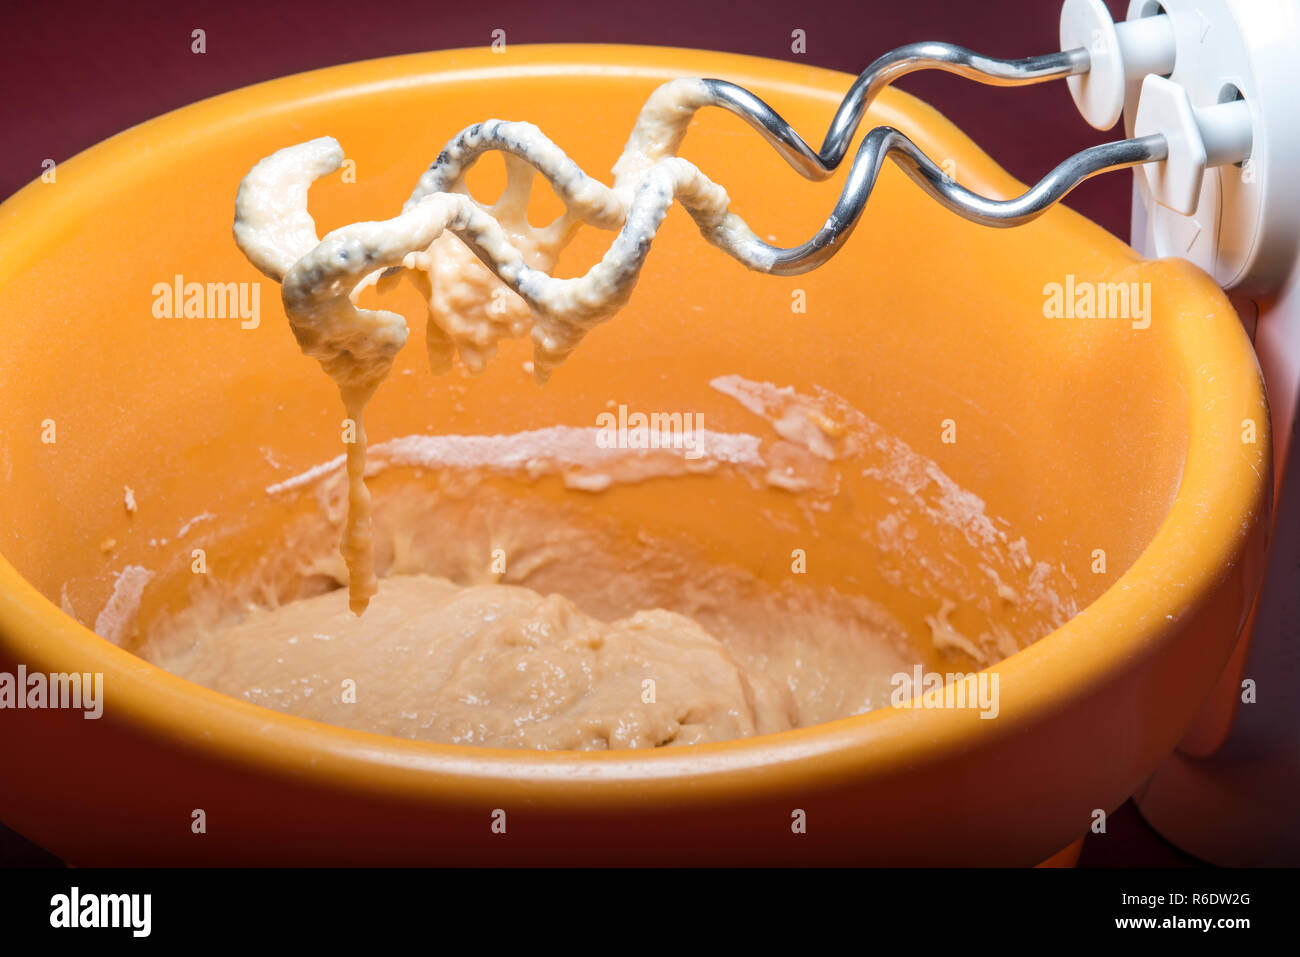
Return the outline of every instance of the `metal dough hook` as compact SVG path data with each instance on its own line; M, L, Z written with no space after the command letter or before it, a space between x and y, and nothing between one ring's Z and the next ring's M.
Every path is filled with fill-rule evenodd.
M946 208L974 222L993 227L1012 227L1034 220L1091 175L1166 159L1169 150L1165 136L1159 133L1093 146L1069 157L1023 194L1008 200L991 199L957 184L906 135L893 127L878 126L866 134L852 162L847 181L836 204L823 227L808 241L790 248L772 246L756 239L749 242L773 263L769 271L777 275L798 275L826 263L857 225L886 158L892 158L927 193ZM762 135L793 168L811 180L825 180L838 168L868 107L883 89L906 74L928 69L941 70L994 86L1023 86L1088 73L1092 63L1085 48L1012 60L991 58L949 43L921 42L902 46L877 59L860 75L841 102L819 151L815 151L780 115L758 96L735 84L715 78L703 81L713 96L712 104L736 114Z

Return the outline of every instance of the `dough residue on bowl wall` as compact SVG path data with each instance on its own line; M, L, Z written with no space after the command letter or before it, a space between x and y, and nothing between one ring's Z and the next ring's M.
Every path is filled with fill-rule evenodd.
M604 489L644 482L688 482L702 475L760 494L795 498L811 535L828 503L854 483L889 501L887 518L836 531L856 537L876 571L928 604L932 644L976 665L989 665L1045 633L1017 634L1003 623L966 635L952 621L953 610L984 611L991 622L1010 607L1057 625L1074 613L1063 571L1029 559L1022 539L1013 539L935 465L839 398L728 376L711 384L753 414L754 432L706 432L688 450L645 438L622 450L601 447L595 429L561 426L493 436L407 436L374 445L366 474L376 488L374 530L379 590L366 616L350 614L337 535L346 517L347 473L340 457L269 487L269 499L309 505L254 571L237 581L205 579L183 612L147 624L134 650L170 671L257 704L343 726L430 741L507 747L580 749L653 747L722 740L808 726L888 705L893 678L921 661L916 639L884 606L855 593L787 581L776 584L739 563L717 564L686 542L627 530L527 493L538 482L558 480L579 503L598 500ZM915 543L918 527L949 548L947 564ZM982 557L976 569L959 556L976 552Z

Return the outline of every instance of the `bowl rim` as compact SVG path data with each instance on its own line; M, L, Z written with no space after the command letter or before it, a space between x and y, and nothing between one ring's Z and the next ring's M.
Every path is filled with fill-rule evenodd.
M1269 418L1262 379L1251 346L1230 304L1208 276L1185 264L1165 263L1218 301L1217 322L1178 322L1174 336L1187 372L1188 445L1182 478L1172 505L1150 542L1122 576L1066 624L994 666L1000 675L1000 721L982 722L968 710L879 708L869 713L776 734L672 749L598 752L525 751L423 742L337 727L255 706L179 678L100 638L45 597L0 554L0 638L19 661L39 663L75 655L85 670L104 672L115 718L157 738L282 776L345 788L462 804L523 794L538 807L631 807L659 802L670 793L676 803L724 800L751 793L755 784L805 789L815 780L867 779L934 760L1042 720L1114 678L1132 657L1152 654L1177 636L1168 624L1209 596L1243 554L1271 490ZM18 274L78 216L78 196L140 173L139 155L171 156L219 135L223 125L245 124L250 115L289 111L303 104L392 88L547 75L631 76L662 80L677 76L720 75L754 88L824 98L833 108L853 79L849 74L786 61L705 51L629 45L512 45L508 60L481 48L436 51L356 62L276 79L200 101L128 129L60 164L62 190L52 199L31 183L0 206L0 286ZM900 91L888 88L872 107L874 120L902 127L931 155L962 155L963 180L989 192L1016 193L1024 188L933 108ZM1259 431L1251 469L1220 451L1231 429L1207 410L1228 398L1258 413ZM1063 206L1047 214L1121 258L1140 258L1111 234ZM688 775L692 788L673 787Z

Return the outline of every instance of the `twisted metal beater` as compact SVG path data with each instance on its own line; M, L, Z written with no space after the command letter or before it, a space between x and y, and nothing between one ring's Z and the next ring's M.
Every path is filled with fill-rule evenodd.
M1038 217L1091 175L1167 158L1166 137L1156 134L1091 147L1071 156L1017 198L986 198L956 182L899 129L879 125L863 137L838 200L823 226L806 242L787 248L768 244L729 208L727 193L676 151L692 114L704 106L720 106L747 121L805 178L824 180L840 165L871 102L895 79L922 69L938 69L997 86L1019 86L1087 73L1093 64L1086 48L1010 61L986 57L955 45L927 41L898 48L875 61L855 81L837 109L820 151L812 149L777 112L752 92L722 79L671 80L650 95L615 169L614 188L588 175L533 124L492 120L468 126L450 141L420 179L398 218L353 224L318 239L306 208L307 186L343 162L342 147L329 136L282 150L258 163L239 186L235 237L253 262L278 281L294 333L324 362L354 362L356 330L370 330L376 369L385 369L406 339L406 321L394 312L357 310L356 292L405 268L429 275L423 286L436 341L459 349L463 358L527 327L535 345L535 374L543 381L595 325L608 319L626 302L669 206L679 201L708 241L752 270L783 276L803 274L829 261L857 225L887 156L942 206L974 222L997 227L1017 226ZM531 326L487 312L483 302L467 313L437 308L433 272L462 253L482 263L527 305ZM580 222L619 233L599 262L578 278L551 276L555 255ZM507 159L507 208L479 204L464 186L464 172L487 151L500 151ZM544 228L519 222L535 173L547 179L566 208L564 214ZM515 243L528 233L543 261L530 261ZM429 253L445 231L461 242ZM307 227L297 231L284 229L285 215ZM509 232L496 217L501 211L514 220Z
M307 187L345 162L341 144L327 136L283 149L259 162L240 183L234 228L236 240L254 265L281 283L281 297L298 343L335 378L354 422L407 341L407 321L394 311L359 309L354 296L368 283L407 268L419 274L429 305L430 364L439 371L453 354L489 356L497 341L527 329L534 342L533 373L542 383L593 327L613 315L628 297L670 204L680 201L707 240L752 269L778 275L799 275L827 262L857 225L886 158L891 156L923 190L957 214L989 226L1013 226L1035 219L1090 175L1167 157L1166 138L1156 135L1092 147L1071 157L1019 197L1003 201L979 195L950 179L906 134L884 125L865 134L833 212L811 240L787 249L766 244L730 209L727 193L688 161L675 155L659 156L630 183L616 164L614 189L592 178L532 125L494 120L469 126L449 143L422 176L399 217L355 223L318 238L307 206ZM940 69L993 85L1018 86L1084 73L1092 67L1086 49L1017 60L991 59L947 43L920 43L896 49L877 60L853 84L837 110L820 151L814 151L777 112L749 91L723 80L669 81L669 97L689 86L691 110L714 104L748 121L798 172L813 180L826 179L839 166L871 101L896 78L921 69ZM434 274L447 260L456 269L461 252L477 258L527 305L532 326L490 314L486 302L471 300L461 313L438 306ZM528 260L493 214L504 201L516 232L532 230L538 248L561 245L579 222L620 231L605 255L580 278L557 278ZM343 551L349 567L351 607L360 614L373 591L373 555L365 525L364 444L348 445L349 509ZM463 173L487 150L501 151L507 160L506 198L487 208L464 190ZM565 213L541 229L522 223L534 171L547 179L565 205ZM669 100L675 124L665 137L675 151L690 115ZM446 233L460 242L429 252ZM628 157L641 126L639 119L623 155Z
M974 222L993 227L1012 227L1034 220L1091 175L1166 159L1168 146L1164 136L1157 134L1088 147L1065 160L1020 196L1006 200L991 199L963 187L940 169L911 139L895 128L880 125L866 134L850 166L847 182L827 221L810 240L790 248L772 246L756 238L745 243L753 248L752 259L771 260L770 274L796 276L826 263L857 225L886 157L894 159L914 182L946 208ZM1088 72L1092 63L1085 48L1012 60L987 57L951 43L921 42L901 46L875 60L855 81L838 108L820 150L814 150L775 110L752 92L719 78L703 80L712 95L711 105L728 110L746 121L796 170L811 180L825 180L838 168L867 109L883 89L906 74L934 68L993 86L1024 86Z

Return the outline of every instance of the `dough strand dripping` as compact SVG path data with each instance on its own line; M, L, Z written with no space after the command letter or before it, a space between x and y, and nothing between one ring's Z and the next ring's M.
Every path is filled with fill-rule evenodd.
M770 246L729 209L728 193L677 153L694 113L707 105L723 108L743 118L795 169L811 180L825 179L838 167L869 104L897 75L893 61L883 60L864 73L841 103L821 151L814 150L777 112L744 88L718 79L675 79L658 86L643 106L614 170L612 187L590 177L532 124L494 120L471 125L451 140L421 178L399 216L383 222L355 222L318 240L307 206L308 186L343 163L342 149L330 136L283 149L259 162L242 181L236 204L235 239L253 264L281 284L286 313L304 353L316 357L340 385L362 372L383 379L406 336L406 322L396 313L356 309L355 298L365 287L409 271L428 302L428 352L433 373L446 371L456 353L471 373L481 372L501 339L532 336L535 378L541 385L593 327L610 318L628 299L658 228L675 200L691 215L704 238L750 269L785 276L805 273L829 261L856 227L886 158L894 159L918 187L949 209L983 225L1005 227L1034 220L1090 175L1151 161L1164 147L1156 136L1105 144L1077 154L1017 198L984 197L956 183L900 130L880 125L863 136L833 212L809 240L792 247ZM998 61L943 44L940 56L912 58L911 69L953 69L1013 86L1077 72L1086 64L1086 50L1051 56L1027 71L1023 61ZM603 257L583 276L562 279L550 275L560 252L583 223L618 233ZM467 194L464 172L487 151L501 152L507 161L508 186L497 204L486 207ZM537 173L547 179L566 211L546 228L531 227L526 217L527 201ZM365 496L357 489L349 519L350 574L366 560ZM357 485L365 484L361 467L348 470ZM348 462L364 461L363 447Z
M708 240L724 248L753 268L765 268L756 237L728 208L728 194L689 162L673 155L695 110L710 101L702 80L674 80L657 89L644 107L616 169L612 188L589 176L532 124L492 120L469 127L451 141L424 175L399 215L386 221L353 223L319 238L306 204L310 183L342 166L344 151L330 136L282 149L256 164L239 186L234 238L253 264L282 285L282 298L292 331L304 353L317 359L339 388L356 433L348 447L349 506L341 550L348 568L351 610L360 615L376 590L365 465L364 409L408 337L405 319L392 311L359 309L355 302L365 287L391 284L402 271L410 272L428 303L429 359L434 374L446 371L456 353L471 373L483 370L501 340L530 334L534 345L534 374L541 385L593 327L614 315L629 298L653 238L673 201L680 201ZM550 274L562 250L582 223L619 232L603 257L583 277L557 278ZM483 153L495 150L506 155L508 187L493 207L478 203L466 192L464 174ZM533 227L527 220L528 201L538 173L546 179L564 204L565 212L545 228Z
M349 609L359 616L366 610L370 599L377 593L378 587L375 571L370 492L364 480L367 446L367 439L364 422L364 408L374 390L341 389L346 413L352 432L352 441L346 444L346 468L348 479L348 506L340 552L348 569Z

